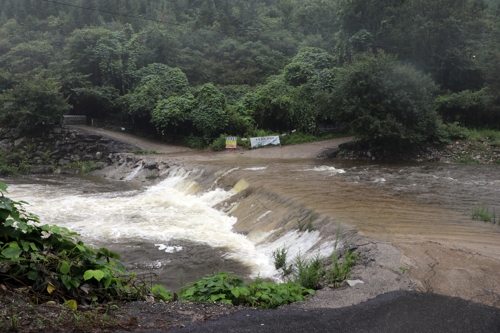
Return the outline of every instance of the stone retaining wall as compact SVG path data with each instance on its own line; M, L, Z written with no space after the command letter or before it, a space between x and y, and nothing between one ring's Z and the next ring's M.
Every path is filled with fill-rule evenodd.
M66 166L73 162L86 161L96 161L98 169L106 166L111 162L108 157L110 153L131 152L137 148L133 146L117 142L109 138L64 127L53 127L35 136L28 136L17 130L0 128L0 153L6 155L15 154L32 166L31 173L50 173Z

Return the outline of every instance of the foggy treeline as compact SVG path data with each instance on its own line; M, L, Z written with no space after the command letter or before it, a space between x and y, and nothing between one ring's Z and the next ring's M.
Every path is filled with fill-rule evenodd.
M500 127L500 0L157 0L0 0L0 50L1 124L30 130L42 121L49 122L64 113L80 114L120 125L126 124L162 135L190 135L215 138L222 134L241 135L254 133L258 130L285 131L293 129L314 134L319 123L343 123L361 138L402 138L406 145L437 138L441 126L446 123L472 127Z

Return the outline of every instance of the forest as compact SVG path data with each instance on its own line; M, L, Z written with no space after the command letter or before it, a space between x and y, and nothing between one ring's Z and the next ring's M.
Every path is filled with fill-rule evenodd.
M500 129L500 1L494 0L125 0L0 0L0 125L27 131L37 130L44 124L58 123L62 114L85 115L94 121L125 127L167 140L192 137L202 138L206 145L222 135L248 136L263 133L281 133L296 130L303 133L318 134L318 125L341 124L361 141L371 145L407 147L441 140L458 127Z

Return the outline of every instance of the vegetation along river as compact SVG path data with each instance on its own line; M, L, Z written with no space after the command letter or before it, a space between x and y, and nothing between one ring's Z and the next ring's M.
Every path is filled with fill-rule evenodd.
M289 248L289 254L328 255L341 243L335 233L339 225L351 227L375 242L394 244L402 253L401 262L396 264L407 271L416 289L465 298L496 306L500 304L500 284L497 278L500 267L500 225L471 220L471 211L476 204L489 205L490 212L497 211L497 224L500 217L500 168L489 165L457 165L438 163L378 163L329 160L230 157L222 159L202 159L189 168L181 166L172 167L167 177L155 185L146 186L94 177L71 177L55 176L9 179L11 197L29 202L30 210L38 214L43 222L65 226L80 233L85 241L97 246L105 246L121 254L124 262L131 268L141 272L153 271L159 275L160 282L172 289L212 272L229 271L246 276L277 277L271 254L274 249L284 246ZM311 232L298 232L297 223L305 223L311 218Z

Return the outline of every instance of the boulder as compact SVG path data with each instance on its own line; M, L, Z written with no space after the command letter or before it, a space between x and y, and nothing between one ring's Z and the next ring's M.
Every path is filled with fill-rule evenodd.
M63 174L67 174L72 175L79 174L80 172L80 170L75 168L62 168L61 170L60 168L60 173Z
M11 150L13 145L12 144L11 140L7 139L5 139L0 141L0 150L6 151L10 151Z
M16 147L23 143L26 139L25 137L22 137L14 141L14 147Z
M52 167L49 165L40 165L31 168L30 171L31 174L48 174L53 172Z
M150 162L145 162L144 165L145 168L150 170L157 169L157 163L155 162L148 161Z

